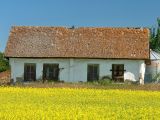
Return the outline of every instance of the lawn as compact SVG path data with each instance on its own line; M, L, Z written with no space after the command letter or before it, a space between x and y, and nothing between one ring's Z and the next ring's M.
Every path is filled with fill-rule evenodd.
M156 120L160 119L160 92L156 91L130 90L118 90L102 89L72 88L33 88L25 87L27 88L19 87L0 87L0 119L6 120L15 119L15 120L22 119L27 119L29 120L34 119L38 120L38 119L42 120L53 119L79 119L77 120L86 119L94 120L97 119L113 119L111 120L118 119L136 119L134 120L141 119L145 119L143 120L150 119L148 120L156 119Z

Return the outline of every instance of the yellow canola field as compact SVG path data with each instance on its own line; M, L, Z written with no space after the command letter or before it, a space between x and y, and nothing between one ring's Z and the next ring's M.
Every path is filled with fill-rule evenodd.
M111 90L89 89L85 89L55 88L32 88L0 87L0 120L55 120L55 119L59 120L63 119L64 120L105 120L135 120L160 120L160 92L144 91L119 90Z

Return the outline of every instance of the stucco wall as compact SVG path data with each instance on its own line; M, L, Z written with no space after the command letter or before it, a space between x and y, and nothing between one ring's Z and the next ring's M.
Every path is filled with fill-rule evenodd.
M129 79L134 81L139 80L140 75L143 79L144 77L145 66L143 60L114 60L96 59L28 59L14 58L10 58L9 61L10 61L11 69L11 77L15 82L17 77L22 77L23 79L24 73L24 63L36 63L36 79L42 79L43 68L43 64L46 63L55 63L59 64L59 68L64 68L60 70L60 77L59 75L60 80L65 80L63 81L70 82L87 81L87 64L99 64L99 76L102 77L107 75L111 76L113 72L109 71L112 69L112 64L124 64L124 69L126 70L124 74L124 79Z

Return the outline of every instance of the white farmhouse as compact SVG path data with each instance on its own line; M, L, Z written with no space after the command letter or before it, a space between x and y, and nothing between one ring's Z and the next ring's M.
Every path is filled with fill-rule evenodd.
M145 65L145 61L149 59L149 30L145 28L110 28L102 27L104 28L88 27L73 28L59 27L47 27L25 26L16 26L12 27L7 45L5 51L5 55L9 60L11 68L11 79L15 82L19 79L26 81L33 81L45 79L54 80L61 80L66 82L91 81L100 79L105 76L110 76L113 80L122 82L125 80L140 81L141 85L144 83Z

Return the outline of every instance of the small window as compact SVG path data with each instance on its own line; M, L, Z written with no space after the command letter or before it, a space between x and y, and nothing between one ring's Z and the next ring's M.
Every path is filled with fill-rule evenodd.
M36 79L36 64L34 63L25 63L24 66L24 80L27 81L35 81Z
M59 72L59 64L44 64L43 67L43 80L53 80L57 81L58 80Z
M124 64L112 64L112 79L118 81L124 81L124 70L125 72L124 68Z
M87 70L87 80L90 81L98 80L99 78L99 65L97 64L89 64Z

